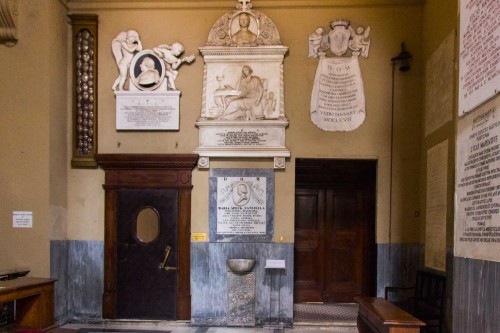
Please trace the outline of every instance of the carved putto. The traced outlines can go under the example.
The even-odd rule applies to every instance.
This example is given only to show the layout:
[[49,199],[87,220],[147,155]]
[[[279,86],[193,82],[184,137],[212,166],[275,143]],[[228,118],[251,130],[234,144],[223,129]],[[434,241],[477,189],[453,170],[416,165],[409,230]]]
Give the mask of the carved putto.
[[253,47],[267,45],[280,45],[281,43],[278,31],[274,23],[264,14],[252,8],[251,0],[238,0],[239,4],[238,3],[234,12],[227,13],[217,20],[210,31],[206,46]]
[[318,27],[314,32],[309,35],[309,47],[308,58],[315,58],[324,56],[326,51],[330,49],[331,53],[336,56],[344,56],[350,48],[353,56],[357,56],[361,55],[364,59],[368,57],[371,40],[368,38],[371,30],[370,26],[365,27],[359,26],[355,29],[351,26],[350,21],[338,19],[331,22],[330,24],[331,30],[325,35],[325,30],[321,27]]
[[184,57],[180,57],[185,51],[184,47],[181,43],[177,42],[170,44],[162,44],[152,49],[143,49],[142,43],[139,36],[138,32],[134,30],[121,31],[112,42],[112,49],[119,72],[119,74],[112,87],[113,91],[124,91],[126,81],[130,78],[132,85],[129,85],[129,89],[140,90],[155,90],[161,87],[165,87],[165,90],[176,90],[175,81],[178,75],[178,69],[182,63],[192,63],[195,59],[194,54]]

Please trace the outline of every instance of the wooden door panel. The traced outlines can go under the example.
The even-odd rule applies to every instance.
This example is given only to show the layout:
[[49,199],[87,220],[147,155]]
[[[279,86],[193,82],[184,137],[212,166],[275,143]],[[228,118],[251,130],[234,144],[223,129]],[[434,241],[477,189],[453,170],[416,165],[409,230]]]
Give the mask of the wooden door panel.
[[295,208],[295,228],[296,232],[295,237],[295,262],[294,266],[295,286],[295,302],[312,301],[321,301],[324,287],[324,267],[321,261],[324,249],[323,242],[323,229],[320,216],[324,216],[324,192],[316,190],[305,189],[296,191]]
[[[153,319],[176,320],[177,271],[178,263],[177,230],[178,204],[177,191],[168,189],[124,189],[118,191],[118,212],[117,217],[120,227],[117,231],[117,317],[127,319]],[[158,213],[159,225],[157,236],[149,242],[142,242],[136,235],[137,228],[136,226],[138,213],[145,208],[153,209]],[[159,267],[165,260],[165,265],[172,268],[168,270]],[[166,261],[167,244],[169,248]]]
[[353,302],[353,297],[357,295],[373,296],[375,288],[375,196],[376,164],[372,161],[360,161],[314,160],[310,159],[297,164],[296,174],[295,253],[295,302],[315,301],[334,302]]
[[360,190],[342,186],[338,186],[328,189],[327,197],[329,198],[327,205],[328,219],[327,228],[326,246],[328,249],[325,258],[328,262],[325,262],[325,292],[323,298],[325,302],[353,302],[353,297],[362,293],[363,282],[362,278],[363,268],[362,256],[363,242],[362,217],[362,193]]

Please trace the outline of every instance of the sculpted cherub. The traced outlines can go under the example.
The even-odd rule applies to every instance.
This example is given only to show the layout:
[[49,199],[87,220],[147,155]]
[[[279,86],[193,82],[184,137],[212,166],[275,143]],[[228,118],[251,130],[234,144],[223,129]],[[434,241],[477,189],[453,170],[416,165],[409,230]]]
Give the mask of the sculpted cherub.
[[159,45],[158,47],[153,48],[153,50],[160,58],[164,60],[166,67],[166,75],[168,82],[168,87],[173,90],[176,90],[175,82],[174,82],[178,75],[178,71],[177,70],[180,65],[185,62],[189,63],[193,62],[195,58],[195,54],[181,58],[179,58],[184,51],[184,46],[180,43],[176,42],[170,45],[166,44]]
[[318,27],[314,32],[309,35],[309,49],[308,58],[317,58],[318,56],[318,52],[319,52],[323,42],[324,36],[323,37],[324,31],[323,27]]
[[128,70],[131,62],[135,53],[142,51],[142,46],[141,42],[139,38],[139,34],[134,30],[130,30],[126,32],[124,31],[119,33],[116,38],[112,42],[112,51],[116,61],[119,71],[119,75],[115,81],[112,87],[113,91],[119,90],[123,90],[128,74]]
[[349,25],[348,29],[350,30],[351,34],[351,38],[349,42],[349,47],[353,52],[357,52],[357,54],[361,54],[364,58],[367,58],[371,41],[368,37],[371,29],[369,25],[366,29],[359,25],[355,32],[355,30]]

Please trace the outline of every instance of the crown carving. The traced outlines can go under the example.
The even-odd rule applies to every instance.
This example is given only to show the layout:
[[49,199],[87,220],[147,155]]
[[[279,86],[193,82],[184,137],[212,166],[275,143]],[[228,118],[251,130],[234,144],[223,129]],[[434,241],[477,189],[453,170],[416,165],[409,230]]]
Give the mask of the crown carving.
[[338,26],[342,26],[346,27],[350,25],[350,21],[349,20],[341,19],[335,19],[329,24],[333,27]]

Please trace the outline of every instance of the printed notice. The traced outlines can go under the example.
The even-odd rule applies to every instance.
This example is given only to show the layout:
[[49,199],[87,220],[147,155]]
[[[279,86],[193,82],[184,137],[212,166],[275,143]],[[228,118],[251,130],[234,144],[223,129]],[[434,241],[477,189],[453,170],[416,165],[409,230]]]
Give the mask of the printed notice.
[[500,260],[500,124],[500,114],[498,106],[500,98],[496,98],[495,103],[488,103],[484,109],[479,112],[475,112],[459,122],[457,146],[456,212],[455,235],[455,255],[472,258],[490,260]]
[[311,119],[313,123],[321,129],[327,131],[350,131],[355,129],[363,123],[365,118],[365,101],[363,84],[358,59],[356,56],[351,58],[320,58],[311,97]]
[[217,234],[226,235],[266,235],[266,177],[217,177]]
[[488,0],[460,0],[460,45],[459,78],[459,116],[472,110],[479,105],[499,93],[500,86],[500,1]]
[[13,228],[32,228],[33,224],[33,213],[30,211],[13,211],[12,217],[13,219]]

